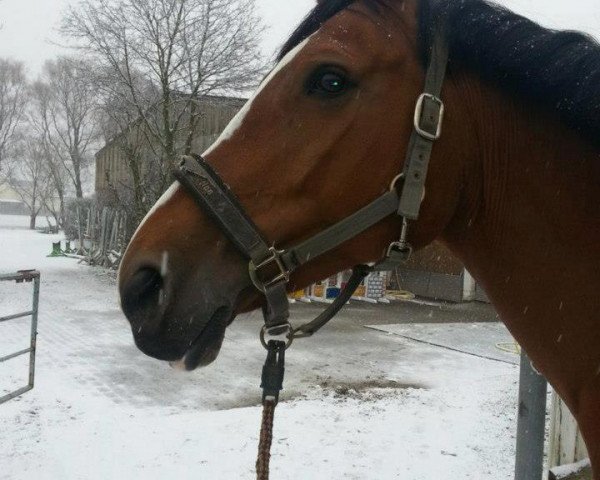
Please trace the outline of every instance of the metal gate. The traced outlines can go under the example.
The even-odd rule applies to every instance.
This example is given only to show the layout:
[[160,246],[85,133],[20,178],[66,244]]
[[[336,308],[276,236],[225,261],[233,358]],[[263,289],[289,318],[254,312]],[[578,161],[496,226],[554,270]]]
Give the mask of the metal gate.
[[0,281],[14,281],[17,283],[29,283],[33,282],[33,291],[32,308],[30,311],[9,315],[4,317],[0,317],[0,323],[24,317],[31,316],[31,329],[30,344],[29,348],[19,351],[13,353],[0,358],[0,363],[13,359],[19,356],[29,354],[29,367],[28,384],[25,386],[0,397],[0,404],[16,397],[34,388],[35,362],[38,312],[40,283],[40,272],[33,270],[24,270],[14,274],[0,275]]

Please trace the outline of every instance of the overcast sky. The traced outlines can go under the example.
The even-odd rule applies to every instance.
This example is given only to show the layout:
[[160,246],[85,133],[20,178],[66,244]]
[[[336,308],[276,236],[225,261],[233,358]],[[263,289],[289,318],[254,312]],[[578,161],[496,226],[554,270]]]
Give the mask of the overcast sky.
[[[71,3],[76,3],[76,0],[0,0],[0,21],[2,25],[0,32],[0,56],[21,59],[26,63],[31,74],[35,74],[46,59],[53,57],[61,51],[59,47],[52,44],[51,39],[58,40],[54,31],[65,6]],[[585,31],[600,39],[600,0],[499,0],[502,4],[549,27],[576,29]],[[256,0],[265,22],[270,28],[264,38],[263,47],[266,54],[271,55],[313,5],[315,0]]]

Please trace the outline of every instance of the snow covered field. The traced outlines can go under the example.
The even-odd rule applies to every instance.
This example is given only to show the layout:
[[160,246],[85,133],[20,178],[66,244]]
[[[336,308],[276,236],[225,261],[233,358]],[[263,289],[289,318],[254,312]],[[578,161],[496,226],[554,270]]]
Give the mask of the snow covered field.
[[[258,382],[265,353],[258,343],[259,315],[238,318],[229,330],[219,359],[210,367],[187,374],[175,371],[165,364],[144,356],[134,347],[126,322],[119,311],[114,276],[79,264],[74,259],[45,257],[55,237],[27,231],[28,218],[0,216],[0,273],[35,267],[42,271],[36,389],[0,407],[0,478],[5,479],[253,479],[260,418]],[[518,369],[514,366],[415,342],[395,335],[344,322],[344,315],[316,337],[295,342],[288,355],[283,400],[276,412],[271,468],[273,479],[385,479],[424,480],[457,479],[509,480],[513,475]],[[31,286],[0,283],[0,316],[29,308]],[[0,324],[0,357],[27,345],[28,319]],[[0,366],[0,395],[19,382],[26,384],[25,357]],[[377,315],[377,310],[369,309],[364,316]],[[365,324],[376,323],[376,317],[365,319]],[[293,315],[304,315],[299,305]]]

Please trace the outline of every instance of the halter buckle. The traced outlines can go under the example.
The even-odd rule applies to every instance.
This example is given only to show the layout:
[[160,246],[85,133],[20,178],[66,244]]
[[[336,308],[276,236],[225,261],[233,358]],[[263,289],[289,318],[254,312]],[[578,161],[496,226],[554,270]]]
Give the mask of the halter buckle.
[[[249,263],[249,274],[253,283],[257,289],[263,292],[269,287],[282,281],[288,282],[289,280],[290,272],[284,264],[281,256],[284,252],[283,250],[278,250],[274,247],[270,247],[269,251],[271,255],[256,266],[252,260]],[[260,278],[259,277],[259,270],[266,267],[271,264],[275,265],[279,271],[272,279],[266,281]]]
[[[440,138],[442,130],[442,124],[444,113],[444,102],[438,97],[428,93],[422,93],[417,100],[414,117],[414,127],[416,132],[422,137],[428,140],[433,141]],[[426,118],[428,126],[425,126],[423,116],[424,111],[428,114],[432,112],[432,107],[437,107],[437,119],[433,116],[427,119]],[[434,131],[427,130],[432,127]]]

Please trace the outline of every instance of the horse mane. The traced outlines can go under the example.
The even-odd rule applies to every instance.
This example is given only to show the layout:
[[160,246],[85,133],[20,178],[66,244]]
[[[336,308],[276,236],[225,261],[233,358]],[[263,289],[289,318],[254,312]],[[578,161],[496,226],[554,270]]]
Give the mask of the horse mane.
[[[419,0],[419,42],[424,66],[428,60],[434,22],[444,17],[450,52],[450,70],[468,69],[475,72],[484,80],[493,84],[512,95],[545,109],[557,112],[563,122],[594,144],[600,147],[600,45],[590,36],[576,31],[559,31],[546,28],[501,6],[482,0]],[[320,28],[322,24],[358,0],[321,0],[293,33],[280,51],[279,60],[295,46]],[[377,11],[377,7],[393,0],[364,0],[369,7]]]

